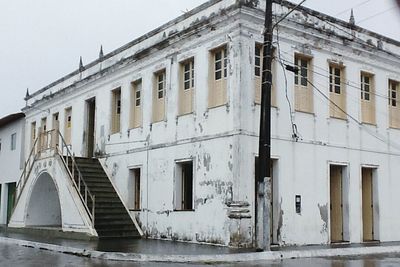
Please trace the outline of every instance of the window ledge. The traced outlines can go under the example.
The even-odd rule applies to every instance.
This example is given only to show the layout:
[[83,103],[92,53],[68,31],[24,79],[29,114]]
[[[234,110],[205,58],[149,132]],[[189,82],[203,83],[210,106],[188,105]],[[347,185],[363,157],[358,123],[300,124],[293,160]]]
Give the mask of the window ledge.
[[190,115],[194,115],[194,111],[191,112],[179,114],[178,113],[177,118],[184,117]]
[[361,124],[370,126],[377,127],[377,123],[365,122],[361,122]]
[[222,103],[224,104],[221,104],[213,106],[208,106],[208,110],[219,108],[229,105],[226,103]]
[[140,212],[143,210],[139,209],[129,209],[130,212]]
[[177,210],[175,209],[172,211],[180,213],[183,212],[195,212],[195,210],[194,209],[186,210]]
[[[299,110],[295,109],[295,112],[298,113],[306,114],[314,116],[316,116],[314,112],[312,111],[307,111]],[[330,118],[334,118],[336,117],[332,117]]]

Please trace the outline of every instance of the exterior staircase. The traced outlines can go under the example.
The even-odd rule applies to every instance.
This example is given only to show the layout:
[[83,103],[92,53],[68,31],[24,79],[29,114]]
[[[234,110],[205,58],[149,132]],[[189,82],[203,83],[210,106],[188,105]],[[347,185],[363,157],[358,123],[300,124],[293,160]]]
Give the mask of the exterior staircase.
[[[94,227],[98,234],[99,238],[119,238],[123,237],[130,238],[140,238],[140,235],[135,225],[109,179],[98,159],[90,158],[74,157],[76,165],[80,171],[82,179],[86,184],[91,194],[95,196],[94,223]],[[72,161],[68,161],[68,168],[71,170]],[[78,175],[75,171],[75,181],[78,182]],[[88,203],[88,208],[92,209],[91,203]],[[83,190],[80,194],[84,195]]]

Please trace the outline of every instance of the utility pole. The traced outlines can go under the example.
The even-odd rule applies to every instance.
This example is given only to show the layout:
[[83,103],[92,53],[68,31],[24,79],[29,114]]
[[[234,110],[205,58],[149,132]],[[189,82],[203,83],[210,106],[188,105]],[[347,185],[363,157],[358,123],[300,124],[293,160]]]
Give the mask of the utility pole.
[[272,73],[271,69],[272,65],[272,46],[273,36],[272,13],[272,6],[273,0],[266,0],[265,20],[264,31],[263,57],[262,80],[262,94],[260,120],[259,149],[259,158],[257,184],[256,234],[257,250],[266,251],[270,250],[270,236],[271,222],[270,218],[271,206],[270,201],[271,203],[271,99],[272,77]]

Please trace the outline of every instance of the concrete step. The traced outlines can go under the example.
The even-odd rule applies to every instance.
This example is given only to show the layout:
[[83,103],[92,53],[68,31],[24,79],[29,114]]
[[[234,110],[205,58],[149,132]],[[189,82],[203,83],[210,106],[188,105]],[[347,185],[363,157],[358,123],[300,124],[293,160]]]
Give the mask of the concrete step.
[[[80,171],[83,179],[87,185],[90,191],[95,197],[95,228],[98,233],[100,238],[125,237],[139,237],[139,234],[132,220],[115,190],[109,178],[103,169],[100,163],[97,159],[81,158],[74,158]],[[88,203],[89,210],[92,208],[92,203]]]

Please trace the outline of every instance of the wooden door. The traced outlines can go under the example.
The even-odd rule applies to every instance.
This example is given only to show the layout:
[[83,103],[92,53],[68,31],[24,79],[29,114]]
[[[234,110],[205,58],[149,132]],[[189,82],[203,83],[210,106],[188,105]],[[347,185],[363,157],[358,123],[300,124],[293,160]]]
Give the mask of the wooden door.
[[87,101],[87,127],[86,132],[87,130],[87,157],[92,157],[94,156],[94,152],[95,132],[95,116],[96,102],[94,98]]
[[330,222],[331,238],[331,242],[339,242],[343,241],[343,213],[342,190],[342,167],[338,166],[331,166],[330,169]]
[[373,194],[372,173],[372,169],[364,168],[362,170],[362,209],[363,231],[363,241],[370,241],[374,240],[373,225]]

